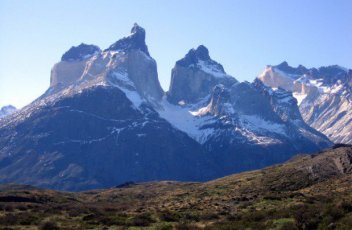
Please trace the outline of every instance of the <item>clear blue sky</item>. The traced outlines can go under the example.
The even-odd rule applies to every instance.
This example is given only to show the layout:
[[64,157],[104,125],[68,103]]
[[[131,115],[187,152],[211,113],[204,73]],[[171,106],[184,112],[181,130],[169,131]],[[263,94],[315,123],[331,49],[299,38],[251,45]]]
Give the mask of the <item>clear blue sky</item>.
[[150,52],[158,64],[159,79],[164,89],[168,89],[171,70],[176,60],[182,58],[190,48],[203,44],[209,48],[211,57],[224,65],[225,71],[241,81],[246,80],[251,81],[268,64],[277,64],[285,60],[294,66],[301,64],[310,67],[337,64],[352,69],[352,1],[348,0],[237,0],[134,0],[116,1],[65,0],[55,1],[33,0],[0,0],[0,105],[11,104],[21,107],[29,103],[44,92],[49,85],[50,69],[60,58],[63,53],[73,45],[77,45],[83,42],[97,45],[102,48],[106,48],[115,41],[128,34],[134,22],[138,22],[147,31],[147,43]]

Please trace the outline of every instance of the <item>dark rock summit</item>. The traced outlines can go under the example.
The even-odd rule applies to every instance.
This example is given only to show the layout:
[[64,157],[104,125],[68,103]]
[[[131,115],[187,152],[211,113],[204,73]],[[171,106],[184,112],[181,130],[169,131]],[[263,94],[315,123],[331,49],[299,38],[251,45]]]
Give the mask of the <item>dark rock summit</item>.
[[186,67],[197,64],[199,60],[205,61],[209,61],[210,59],[209,52],[207,48],[203,45],[199,45],[197,49],[193,49],[189,50],[189,51],[184,58],[176,62],[177,65],[180,65]]
[[75,46],[71,47],[68,51],[64,53],[61,59],[61,61],[80,61],[89,57],[101,51],[99,47],[94,45],[89,45],[82,43],[78,46]]
[[302,65],[300,65],[296,68],[289,66],[289,64],[285,61],[276,66],[275,67],[290,74],[297,75],[301,75],[307,72],[308,70],[307,68]]
[[135,49],[135,50],[139,50],[143,51],[146,55],[150,56],[149,53],[148,48],[145,42],[145,38],[146,34],[144,28],[140,27],[136,22],[131,30],[131,35],[128,36],[119,40],[113,44],[108,48],[105,51],[111,50],[116,51],[127,51]]

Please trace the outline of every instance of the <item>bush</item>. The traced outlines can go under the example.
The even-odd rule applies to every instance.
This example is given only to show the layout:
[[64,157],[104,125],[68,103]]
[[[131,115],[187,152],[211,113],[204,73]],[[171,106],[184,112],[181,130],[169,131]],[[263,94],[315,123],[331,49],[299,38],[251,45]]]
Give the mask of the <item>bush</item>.
[[128,219],[127,218],[126,224],[130,226],[148,226],[153,223],[155,222],[152,218],[150,214],[145,213],[143,214],[137,215]]
[[156,225],[155,228],[157,230],[172,230],[173,228],[172,224],[168,223],[163,223]]
[[219,219],[219,215],[217,213],[205,212],[207,213],[203,213],[200,215],[200,219],[203,220],[210,220]]
[[178,230],[195,230],[200,229],[199,227],[194,224],[185,222],[180,222],[182,223],[178,223],[175,225],[175,229]]
[[40,230],[58,230],[60,229],[57,224],[56,222],[50,221],[45,221],[47,222],[43,222],[39,227]]
[[18,214],[17,219],[18,217],[18,222],[22,225],[37,225],[40,221],[39,217],[34,213],[26,212],[21,212],[23,213]]
[[175,212],[168,211],[164,211],[159,214],[159,216],[160,220],[168,222],[177,222],[180,218],[180,214]]
[[295,210],[294,219],[295,217],[296,227],[299,229],[317,229],[319,223],[321,218],[320,216],[320,212],[319,208],[306,205],[302,205]]
[[0,217],[0,225],[16,225],[17,223],[17,217],[14,215],[10,213]]

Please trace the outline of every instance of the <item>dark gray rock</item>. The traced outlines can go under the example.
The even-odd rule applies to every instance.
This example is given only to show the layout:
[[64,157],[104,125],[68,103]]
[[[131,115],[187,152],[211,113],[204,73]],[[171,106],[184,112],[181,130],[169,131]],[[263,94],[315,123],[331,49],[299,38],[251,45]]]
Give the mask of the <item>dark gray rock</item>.
[[61,61],[80,61],[89,57],[90,57],[96,53],[100,52],[101,51],[100,48],[94,45],[89,45],[82,43],[80,45],[71,47],[68,51],[64,53],[61,59]]
[[147,46],[145,42],[145,38],[146,34],[144,28],[140,27],[136,22],[131,30],[131,35],[127,37],[123,38],[119,40],[113,44],[108,48],[104,51],[114,50],[115,51],[122,51],[139,50],[143,51],[146,55],[150,56],[149,53]]

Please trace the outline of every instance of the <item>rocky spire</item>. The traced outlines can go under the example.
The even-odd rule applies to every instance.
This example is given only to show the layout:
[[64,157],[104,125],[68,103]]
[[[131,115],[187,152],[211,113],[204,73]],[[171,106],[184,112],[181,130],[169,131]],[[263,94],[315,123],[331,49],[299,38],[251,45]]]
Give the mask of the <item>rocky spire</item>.
[[113,44],[108,48],[104,51],[112,50],[119,51],[140,50],[142,51],[149,56],[150,56],[147,45],[146,46],[145,39],[146,33],[144,28],[140,27],[137,23],[135,23],[131,30],[131,34],[130,35],[119,40]]

